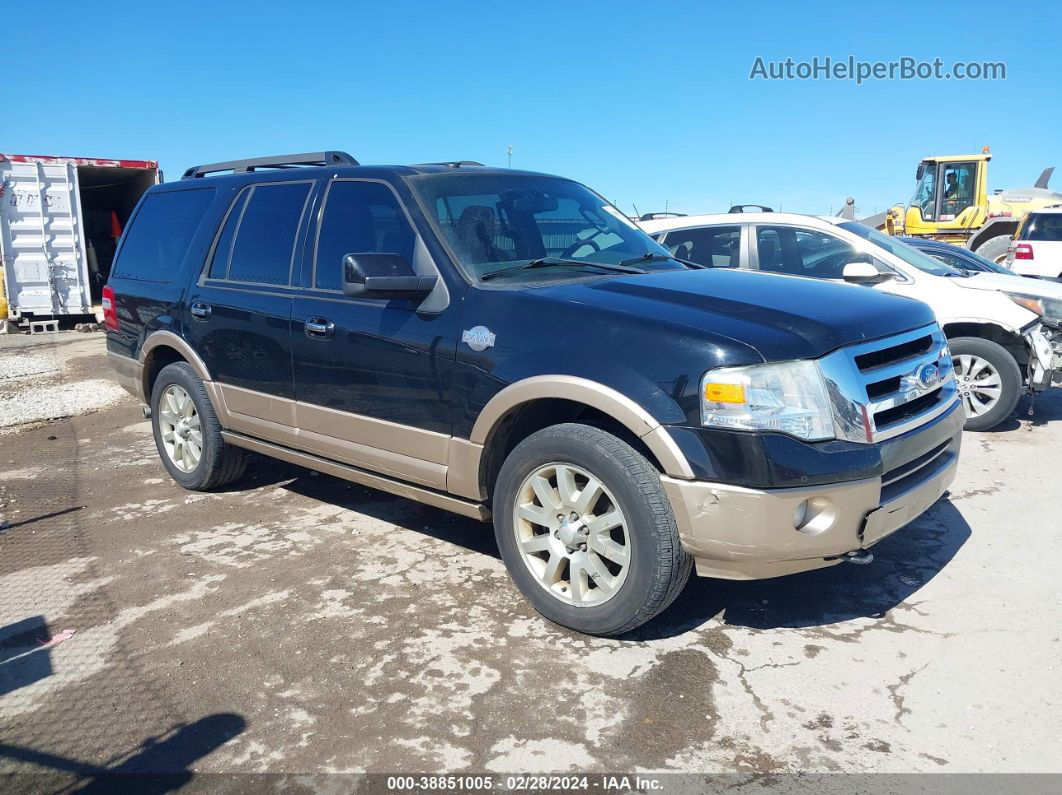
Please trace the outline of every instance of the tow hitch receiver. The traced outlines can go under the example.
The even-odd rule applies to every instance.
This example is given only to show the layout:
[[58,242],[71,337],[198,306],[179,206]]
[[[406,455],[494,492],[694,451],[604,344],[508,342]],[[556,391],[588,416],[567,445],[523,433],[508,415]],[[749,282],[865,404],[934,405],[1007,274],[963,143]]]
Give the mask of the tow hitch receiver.
[[843,562],[847,562],[857,565],[867,565],[873,562],[874,558],[873,554],[867,549],[860,548],[856,550],[850,551],[838,556],[825,559],[830,560],[834,560],[839,559]]

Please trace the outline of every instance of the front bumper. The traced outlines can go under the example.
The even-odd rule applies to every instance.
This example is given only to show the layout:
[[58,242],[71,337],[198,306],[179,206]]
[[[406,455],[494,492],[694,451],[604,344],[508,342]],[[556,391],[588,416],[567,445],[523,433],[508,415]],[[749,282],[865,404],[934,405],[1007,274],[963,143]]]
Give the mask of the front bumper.
[[911,459],[895,465],[881,476],[804,488],[758,489],[700,481],[686,481],[665,476],[661,479],[674,511],[684,549],[694,557],[698,575],[729,579],[762,579],[826,567],[841,562],[845,554],[869,547],[912,521],[937,501],[954,479],[961,440],[961,410],[948,436]]
[[1043,322],[1038,324],[1023,335],[1029,352],[1029,392],[1041,391],[1062,380],[1062,330],[1052,322]]

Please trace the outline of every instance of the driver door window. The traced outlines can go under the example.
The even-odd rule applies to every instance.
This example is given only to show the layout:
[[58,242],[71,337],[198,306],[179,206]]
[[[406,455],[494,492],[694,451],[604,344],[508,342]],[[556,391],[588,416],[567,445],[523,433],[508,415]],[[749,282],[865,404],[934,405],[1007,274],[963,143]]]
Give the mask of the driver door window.
[[823,279],[843,279],[844,265],[855,261],[866,260],[850,244],[834,236],[814,230],[781,226],[758,226],[757,232],[758,270]]

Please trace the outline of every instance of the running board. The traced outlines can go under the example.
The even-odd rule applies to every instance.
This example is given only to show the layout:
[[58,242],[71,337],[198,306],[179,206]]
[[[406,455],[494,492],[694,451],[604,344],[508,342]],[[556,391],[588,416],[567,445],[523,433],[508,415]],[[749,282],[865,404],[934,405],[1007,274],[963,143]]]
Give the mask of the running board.
[[229,431],[221,431],[222,438],[232,445],[331,475],[368,487],[413,500],[481,521],[489,521],[490,512],[485,505],[469,501],[369,472],[324,458]]

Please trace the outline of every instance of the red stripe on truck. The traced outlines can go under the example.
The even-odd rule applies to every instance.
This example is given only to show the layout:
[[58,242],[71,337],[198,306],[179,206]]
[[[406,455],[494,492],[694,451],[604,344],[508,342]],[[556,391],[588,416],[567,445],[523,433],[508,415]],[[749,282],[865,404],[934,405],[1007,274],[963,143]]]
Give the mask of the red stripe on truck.
[[0,153],[0,161],[6,160],[12,162],[55,164],[71,163],[75,165],[139,169],[158,169],[158,161],[89,158],[37,155],[12,155]]

